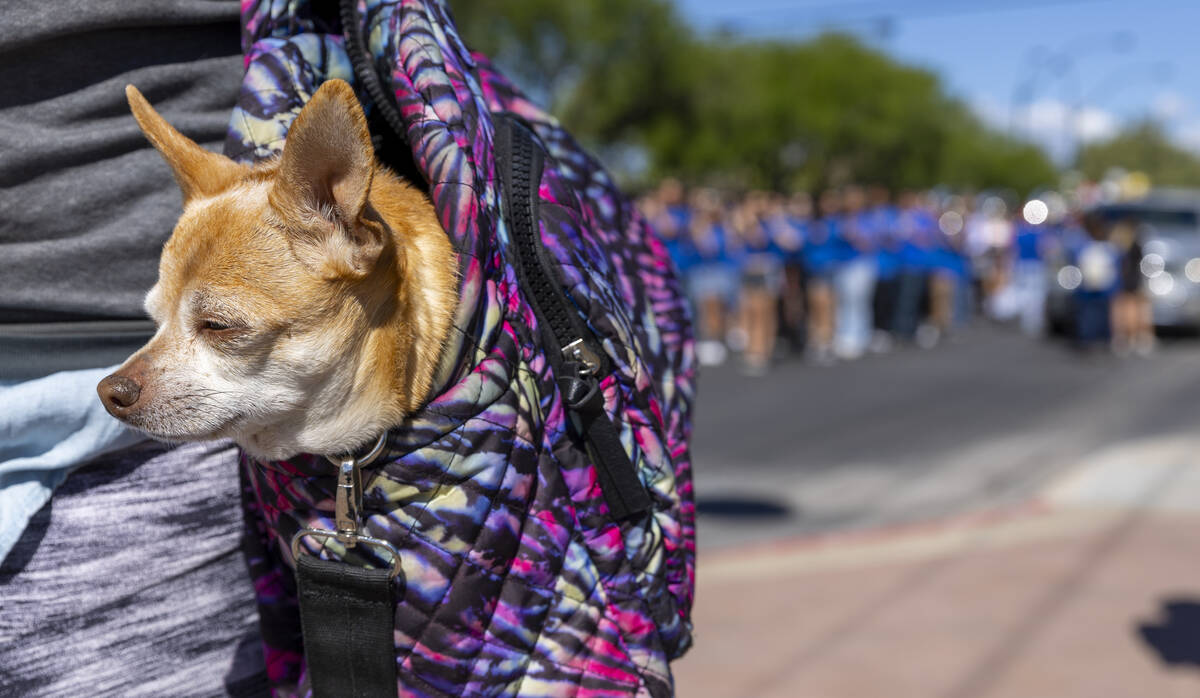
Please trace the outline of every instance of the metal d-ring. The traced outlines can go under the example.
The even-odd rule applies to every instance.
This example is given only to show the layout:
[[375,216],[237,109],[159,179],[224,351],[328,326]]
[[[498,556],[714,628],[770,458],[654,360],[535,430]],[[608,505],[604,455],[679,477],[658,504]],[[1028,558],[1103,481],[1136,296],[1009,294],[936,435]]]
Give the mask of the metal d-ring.
[[291,546],[294,560],[301,554],[300,541],[306,536],[324,539],[336,539],[350,549],[360,543],[387,551],[390,555],[391,569],[390,577],[394,578],[400,571],[400,555],[397,549],[388,542],[360,534],[363,487],[362,488],[361,466],[371,463],[382,453],[388,432],[384,432],[367,454],[360,458],[350,455],[338,458],[326,457],[339,468],[335,500],[335,531],[307,528],[299,531],[292,537]]
[[359,466],[369,465],[382,453],[387,440],[388,432],[384,431],[378,438],[370,450],[360,458],[356,458],[352,455],[338,456],[326,456],[327,460],[336,465],[340,465],[348,460],[355,460]]
[[[390,565],[389,578],[393,579],[397,577],[402,570],[400,553],[394,546],[383,540],[367,536],[355,535],[354,542],[386,551],[389,555]],[[301,547],[301,541],[305,536],[319,539],[340,539],[339,533],[332,531],[317,529],[302,529],[293,536],[291,543],[293,559],[297,559],[304,552]]]

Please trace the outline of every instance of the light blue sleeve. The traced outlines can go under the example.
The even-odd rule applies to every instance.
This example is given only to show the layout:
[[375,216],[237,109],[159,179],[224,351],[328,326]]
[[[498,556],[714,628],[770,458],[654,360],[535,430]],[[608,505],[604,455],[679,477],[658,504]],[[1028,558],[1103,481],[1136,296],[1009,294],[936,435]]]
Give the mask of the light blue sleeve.
[[63,372],[37,379],[0,387],[0,561],[6,556],[21,535],[30,519],[47,501],[72,470],[96,457],[141,441],[147,437],[126,427],[106,412],[96,393],[96,383],[113,371],[113,367]]

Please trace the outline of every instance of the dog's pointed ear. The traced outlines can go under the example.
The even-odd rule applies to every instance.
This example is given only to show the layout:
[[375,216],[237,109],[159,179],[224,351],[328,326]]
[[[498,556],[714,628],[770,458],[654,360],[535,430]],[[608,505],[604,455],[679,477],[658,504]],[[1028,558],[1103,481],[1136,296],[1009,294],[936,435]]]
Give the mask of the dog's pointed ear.
[[327,274],[361,277],[369,271],[382,250],[384,230],[375,222],[366,220],[364,213],[375,171],[374,152],[366,119],[353,89],[344,81],[335,79],[324,83],[303,108],[288,132],[270,198],[272,205],[285,219],[297,225],[295,242],[323,256]]
[[179,132],[157,113],[141,93],[132,85],[126,85],[126,95],[132,113],[146,137],[164,158],[170,167],[182,191],[185,204],[193,198],[213,195],[220,192],[243,175],[245,168],[225,156],[207,150]]

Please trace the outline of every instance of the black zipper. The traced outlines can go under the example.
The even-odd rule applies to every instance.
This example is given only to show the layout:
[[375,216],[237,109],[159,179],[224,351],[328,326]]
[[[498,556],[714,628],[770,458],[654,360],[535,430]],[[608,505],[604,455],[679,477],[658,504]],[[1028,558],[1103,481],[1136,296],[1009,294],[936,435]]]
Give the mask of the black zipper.
[[652,509],[652,501],[620,439],[620,434],[608,416],[598,382],[609,369],[604,353],[561,283],[555,280],[554,264],[539,237],[537,209],[539,200],[537,189],[544,163],[541,149],[536,146],[533,134],[513,116],[493,113],[496,130],[495,149],[501,172],[506,221],[517,272],[541,328],[565,407],[574,431],[586,442],[609,513],[614,519],[621,520],[642,514]]
[[[564,361],[578,363],[583,376],[596,376],[606,371],[607,367],[597,341],[581,318],[578,309],[566,296],[561,285],[552,279],[544,247],[540,242],[537,222],[534,210],[538,194],[534,188],[539,181],[543,164],[540,151],[534,146],[531,135],[527,133],[514,135],[510,130],[508,138],[511,176],[507,178],[508,189],[505,198],[509,208],[509,232],[518,257],[517,265],[540,322],[548,331],[548,339],[552,339],[552,348]],[[498,118],[502,128],[506,123],[509,129],[525,129],[509,118]]]

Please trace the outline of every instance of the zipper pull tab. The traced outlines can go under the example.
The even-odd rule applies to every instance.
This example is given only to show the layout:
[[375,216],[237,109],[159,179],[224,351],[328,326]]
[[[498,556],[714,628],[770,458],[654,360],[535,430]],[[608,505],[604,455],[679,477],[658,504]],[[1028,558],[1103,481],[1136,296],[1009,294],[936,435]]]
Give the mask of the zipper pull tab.
[[569,362],[575,362],[579,365],[578,376],[589,376],[596,375],[602,367],[602,361],[600,356],[584,339],[580,338],[571,342],[562,349],[563,358]]
[[583,413],[592,416],[603,410],[603,396],[599,388],[599,381],[580,363],[569,362],[564,365],[564,375],[558,379],[559,387],[565,407],[572,413]]

